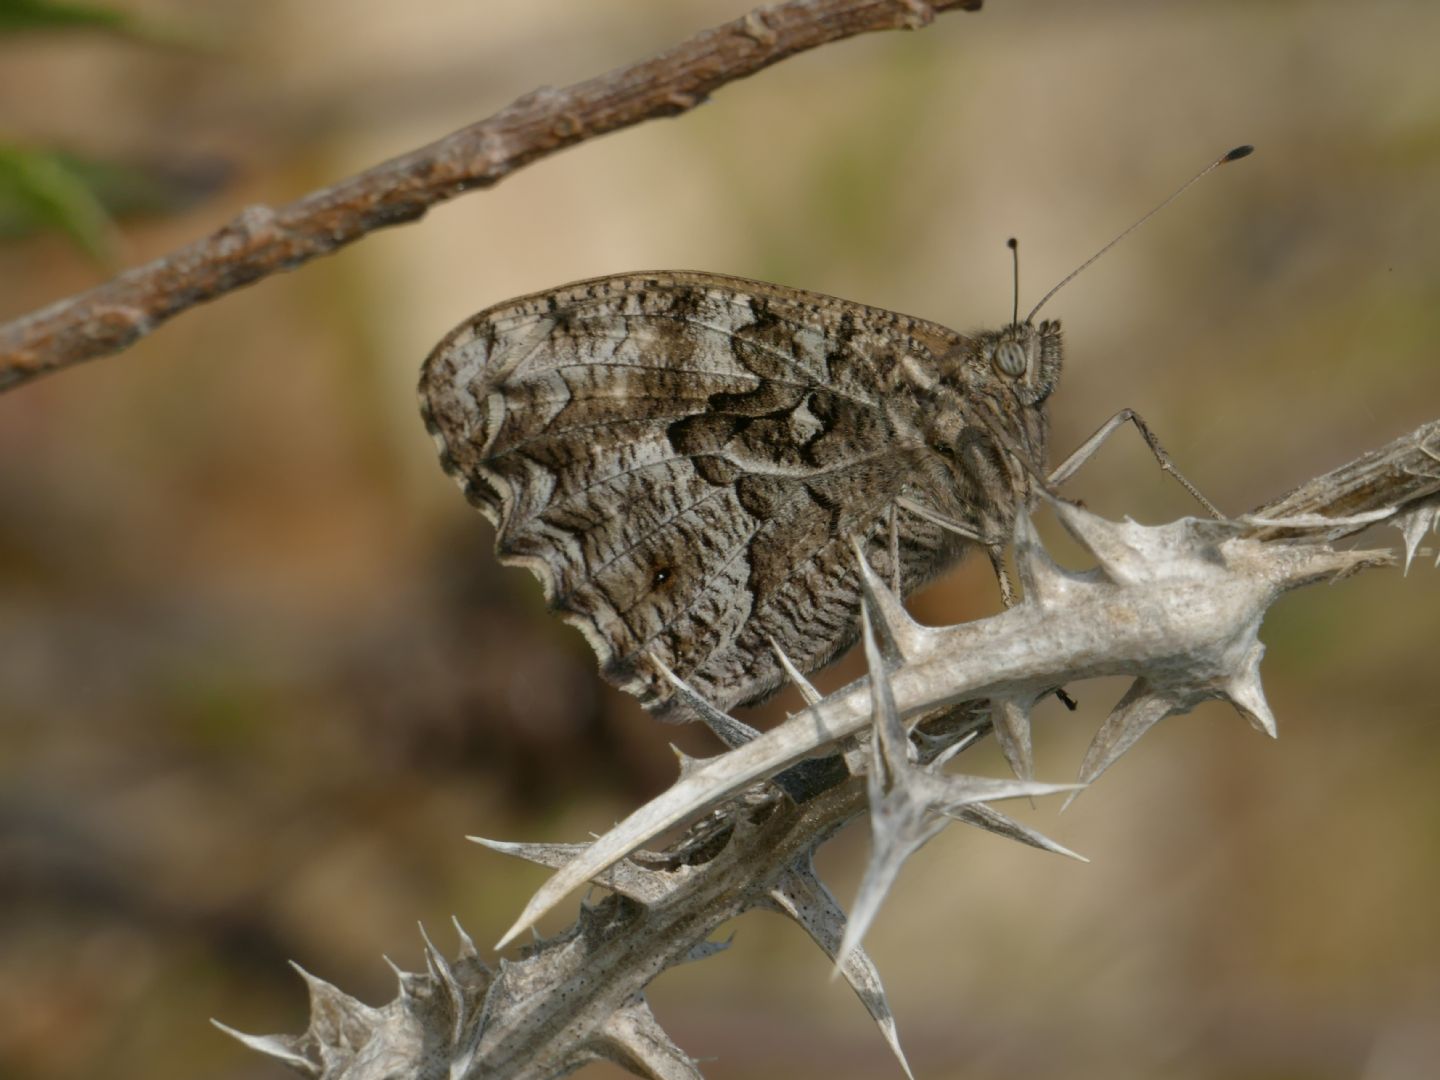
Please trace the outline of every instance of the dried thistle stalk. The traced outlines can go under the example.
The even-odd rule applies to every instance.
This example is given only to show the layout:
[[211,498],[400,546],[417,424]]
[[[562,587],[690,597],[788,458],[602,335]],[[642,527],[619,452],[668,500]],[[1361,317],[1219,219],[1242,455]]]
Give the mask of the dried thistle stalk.
[[[427,972],[400,975],[400,993],[382,1009],[365,1006],[310,975],[312,1023],[301,1036],[236,1037],[310,1076],[336,1080],[378,1080],[381,1076],[555,1078],[602,1057],[650,1078],[699,1077],[697,1065],[659,1028],[642,995],[647,982],[666,967],[724,949],[708,937],[724,922],[755,907],[778,911],[795,920],[838,964],[909,1075],[876,968],[858,944],[906,857],[955,819],[1058,853],[1073,854],[989,807],[988,800],[1076,789],[1090,783],[1158,721],[1212,697],[1226,698],[1258,729],[1274,735],[1274,721],[1260,687],[1258,627],[1270,603],[1289,589],[1397,561],[1385,550],[1336,551],[1331,541],[1377,523],[1397,526],[1405,539],[1407,568],[1427,531],[1440,529],[1440,420],[1306,484],[1242,519],[1220,522],[1185,519],[1159,528],[1108,522],[1066,503],[1053,503],[1057,516],[1098,562],[1086,573],[1065,572],[1047,558],[1027,520],[1020,521],[1015,545],[1026,599],[1008,613],[939,630],[919,627],[868,568],[865,641],[871,676],[822,700],[802,682],[810,707],[763,735],[712,715],[733,750],[705,761],[684,760],[677,784],[590,845],[485,844],[559,871],[533,899],[506,942],[581,883],[611,890],[564,933],[523,948],[521,959],[488,968],[463,930],[458,960],[450,962],[426,939]],[[1039,696],[1061,683],[1116,672],[1135,678],[1086,753],[1078,786],[956,776],[945,767],[981,733],[1028,741],[1028,711]],[[870,866],[849,920],[814,872],[815,849],[869,807],[873,842]],[[657,854],[639,849],[659,832],[709,809],[681,840]]]

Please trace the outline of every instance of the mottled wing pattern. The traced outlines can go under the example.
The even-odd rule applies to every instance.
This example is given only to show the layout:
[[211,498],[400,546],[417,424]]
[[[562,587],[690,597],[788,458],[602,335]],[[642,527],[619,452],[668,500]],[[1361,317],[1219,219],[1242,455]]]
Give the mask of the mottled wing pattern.
[[[783,681],[771,638],[805,671],[820,667],[855,640],[860,589],[849,537],[861,539],[875,567],[889,574],[888,508],[927,450],[915,435],[897,431],[886,407],[886,396],[909,393],[901,357],[929,365],[963,338],[936,324],[824,296],[712,274],[667,272],[618,276],[583,282],[497,305],[461,324],[428,357],[420,384],[422,408],[446,467],[497,527],[497,555],[536,573],[552,606],[588,636],[606,676],[669,720],[671,690],[652,658],[656,657],[724,709],[763,697]],[[958,556],[959,541],[933,526],[910,520],[901,534],[902,576],[908,590]]]

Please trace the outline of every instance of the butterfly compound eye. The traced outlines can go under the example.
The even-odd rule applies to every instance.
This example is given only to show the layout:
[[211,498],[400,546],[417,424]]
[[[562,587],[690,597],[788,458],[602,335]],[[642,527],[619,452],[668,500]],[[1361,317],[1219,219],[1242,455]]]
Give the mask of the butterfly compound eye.
[[998,370],[1011,377],[1018,377],[1024,374],[1027,366],[1027,359],[1025,351],[1018,343],[1011,341],[1000,342],[995,353],[994,361]]

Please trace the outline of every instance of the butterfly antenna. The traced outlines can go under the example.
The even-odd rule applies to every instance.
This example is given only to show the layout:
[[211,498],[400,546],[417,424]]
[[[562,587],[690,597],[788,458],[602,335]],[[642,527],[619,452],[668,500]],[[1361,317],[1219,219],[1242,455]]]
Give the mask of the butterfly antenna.
[[1011,237],[1007,241],[1007,247],[1012,251],[1013,275],[1013,282],[1012,326],[1018,325],[1019,281],[1018,248],[1018,238]]
[[1183,184],[1159,204],[1119,234],[1069,274],[1043,296],[1027,316],[1026,323],[1031,322],[1040,309],[1062,288],[1117,244],[1166,207],[1193,185],[1221,165],[1249,156],[1254,150],[1253,146],[1243,145],[1229,151],[1212,162]]

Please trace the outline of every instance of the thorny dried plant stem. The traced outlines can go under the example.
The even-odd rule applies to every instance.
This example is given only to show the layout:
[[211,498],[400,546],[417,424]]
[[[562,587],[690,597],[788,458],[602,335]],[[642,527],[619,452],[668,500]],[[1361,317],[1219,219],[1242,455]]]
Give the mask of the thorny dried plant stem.
[[735,807],[727,827],[742,834],[704,864],[704,873],[685,874],[682,866],[653,871],[654,879],[676,879],[647,905],[644,919],[616,918],[610,930],[587,947],[584,962],[561,993],[538,994],[516,1005],[517,1022],[498,1026],[478,1041],[476,1058],[484,1061],[483,1075],[544,1078],[561,1074],[558,1067],[574,1051],[564,1030],[584,1026],[600,1031],[613,1013],[642,992],[655,975],[690,958],[703,958],[709,951],[702,945],[724,921],[751,908],[767,906],[766,898],[787,866],[798,861],[806,865],[817,838],[827,836],[864,810],[864,791],[856,784],[829,790],[804,807],[780,800],[760,800],[751,807]]
[[[900,650],[908,659],[893,675],[896,697],[908,714],[964,700],[1042,691],[1052,685],[1100,674],[1133,674],[1142,692],[1088,756],[1081,777],[1088,784],[1124,750],[1127,727],[1150,724],[1191,707],[1205,695],[1229,697],[1252,722],[1273,734],[1275,726],[1258,688],[1259,647],[1254,638],[1277,582],[1288,576],[1290,589],[1315,578],[1286,564],[1290,535],[1298,533],[1323,540],[1387,520],[1403,529],[1409,554],[1440,513],[1440,421],[1435,421],[1309,483],[1252,516],[1207,526],[1249,542],[1226,557],[1240,565],[1264,547],[1274,565],[1211,581],[1209,555],[1178,571],[1174,581],[1144,573],[1113,594],[1096,588],[1088,606],[1075,602],[1076,582],[1055,587],[1069,602],[1028,602],[982,622],[935,630],[912,630],[913,639]],[[868,689],[856,683],[724,756],[689,771],[671,788],[612,829],[542,887],[501,942],[502,947],[567,894],[637,846],[751,782],[769,776],[822,747],[862,731],[871,716]],[[1155,689],[1173,680],[1171,666],[1214,650],[1216,670],[1229,669],[1244,652],[1243,664],[1225,680],[1176,696]],[[1384,552],[1318,559],[1322,576],[1338,573],[1350,557],[1352,568],[1387,561]],[[1073,536],[1089,516],[1055,504]],[[1231,633],[1238,612],[1255,614],[1244,635]],[[1274,528],[1277,508],[1291,508],[1283,529]],[[1113,542],[1129,561],[1129,539]],[[993,639],[999,646],[992,655],[980,646]],[[1197,523],[1190,531],[1203,540],[1207,530]],[[1042,653],[1040,669],[1022,678]],[[1332,518],[1348,510],[1350,516],[1341,523]],[[901,613],[891,625],[908,621]]]
[[[1288,518],[1315,513],[1331,518],[1353,517],[1392,508],[1403,514],[1440,493],[1440,418],[1421,425],[1417,429],[1303,484],[1252,512],[1254,518]],[[1255,535],[1262,540],[1298,535],[1296,529],[1260,528]],[[1338,527],[1329,534],[1334,539],[1365,527]]]
[[803,51],[870,31],[922,27],[946,10],[979,10],[982,0],[795,0],[761,7],[644,60],[562,89],[541,88],[520,98],[487,119],[278,208],[252,205],[215,233],[90,290],[0,326],[0,392],[84,360],[120,352],[175,315],[265,277],[335,251],[377,229],[418,219],[432,206],[472,189],[490,186],[521,167],[571,145],[654,118],[686,113],[721,87]]
[[[572,884],[590,881],[612,892],[559,935],[525,946],[520,957],[491,970],[462,930],[459,956],[450,962],[425,938],[425,971],[399,974],[399,991],[391,1003],[373,1008],[310,975],[311,1023],[301,1035],[234,1036],[317,1080],[384,1080],[396,1076],[464,1078],[499,1075],[549,1080],[602,1057],[650,1080],[700,1080],[699,1066],[666,1034],[646,1004],[644,989],[658,971],[723,949],[709,935],[723,923],[759,907],[796,921],[837,964],[909,1075],[880,976],[858,943],[906,857],[954,819],[1054,852],[1074,854],[988,807],[988,800],[1055,791],[1054,785],[959,776],[945,765],[995,721],[995,703],[1007,701],[1026,716],[1042,686],[1095,668],[1102,653],[1130,654],[1125,627],[1135,622],[1174,639],[1179,653],[1150,656],[1098,735],[1079,778],[1086,784],[1161,719],[1210,696],[1227,697],[1261,730],[1276,732],[1259,683],[1259,624],[1270,601],[1290,587],[1396,561],[1388,550],[1335,551],[1324,539],[1378,522],[1400,526],[1412,557],[1422,537],[1440,525],[1440,421],[1433,421],[1236,521],[1184,521],[1160,528],[1109,522],[1057,501],[1053,509],[1098,562],[1091,572],[1065,572],[1046,558],[1025,518],[1019,525],[1016,557],[1026,594],[1018,609],[964,627],[924,628],[910,620],[883,582],[865,570],[868,679],[822,701],[806,695],[816,719],[857,695],[873,703],[857,756],[838,745],[853,773],[803,795],[782,780],[789,751],[745,775],[777,781],[750,786],[727,763],[788,727],[805,735],[805,713],[715,759],[682,759],[681,780],[649,805],[672,802],[672,793],[708,776],[673,821],[714,806],[668,849],[594,861],[596,850],[629,851],[654,833],[645,808],[589,844],[482,843],[565,874],[581,861],[589,866]],[[1037,606],[1048,611],[1046,637],[1074,623],[1078,663],[1013,678],[987,702],[972,698],[905,731],[900,706],[904,682],[949,651],[955,663],[1009,661],[1014,611]],[[812,862],[817,847],[869,806],[873,850],[864,882],[848,916],[822,883]],[[1097,617],[1115,604],[1119,619]]]

